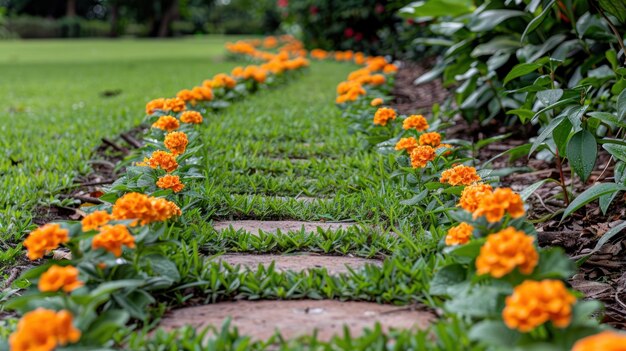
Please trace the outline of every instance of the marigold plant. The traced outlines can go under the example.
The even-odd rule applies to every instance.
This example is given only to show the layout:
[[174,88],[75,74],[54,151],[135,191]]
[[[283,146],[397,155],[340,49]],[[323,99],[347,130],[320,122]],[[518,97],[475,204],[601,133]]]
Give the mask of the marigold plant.
[[100,233],[94,236],[92,240],[92,249],[96,250],[97,249],[102,248],[112,253],[117,257],[121,256],[122,252],[122,247],[125,246],[129,248],[135,248],[135,240],[125,225],[121,224],[115,225],[106,225],[100,229]]
[[388,64],[384,66],[383,71],[383,72],[388,74],[390,73],[394,73],[398,71],[398,67],[393,64]]
[[147,165],[154,169],[159,168],[163,169],[167,172],[171,172],[177,169],[178,165],[175,155],[171,153],[160,150],[158,150],[152,153],[150,158],[146,161]]
[[509,188],[499,188],[491,193],[485,194],[480,199],[477,207],[473,214],[475,218],[482,216],[486,217],[487,221],[494,223],[500,221],[504,216],[508,212],[511,217],[516,218],[522,217],[525,213],[523,201],[520,196]]
[[43,292],[55,292],[61,290],[65,292],[70,292],[83,286],[83,282],[79,280],[79,270],[72,266],[64,266],[52,265],[49,269],[40,276],[38,284],[38,289]]
[[411,151],[410,156],[411,160],[411,164],[413,168],[422,168],[426,167],[427,163],[434,160],[436,156],[435,148],[434,150],[431,146],[418,145]]
[[11,351],[53,351],[58,345],[62,346],[79,341],[81,334],[80,330],[73,326],[73,317],[71,313],[64,310],[57,312],[43,308],[39,308],[25,314],[18,323],[16,331],[9,337],[9,343]]
[[184,123],[195,124],[201,124],[203,120],[202,116],[199,112],[195,111],[186,111],[182,113],[180,117],[180,121]]
[[453,186],[462,185],[470,185],[481,180],[476,171],[475,167],[460,165],[458,165],[450,169],[443,171],[440,180],[441,183],[447,183]]
[[165,99],[163,98],[159,98],[151,101],[146,104],[146,114],[150,115],[151,114],[155,112],[157,110],[163,110],[165,105]]
[[382,105],[384,102],[382,98],[374,98],[370,103],[370,104],[372,107],[376,107]]
[[441,136],[439,133],[435,132],[431,132],[429,133],[425,133],[419,136],[419,144],[422,145],[427,145],[436,148],[440,145],[441,141]]
[[188,144],[188,140],[187,135],[183,132],[171,132],[166,135],[164,140],[164,144],[171,152],[175,156],[184,153]]
[[87,215],[83,218],[81,222],[82,226],[82,231],[85,232],[98,229],[102,226],[108,223],[112,218],[108,212],[100,210],[101,211],[95,211],[92,213]]
[[386,126],[387,122],[390,120],[395,120],[396,116],[396,112],[394,109],[386,107],[382,107],[377,110],[374,117],[374,124],[377,125]]
[[463,222],[456,226],[449,229],[445,240],[446,245],[450,246],[455,245],[462,245],[468,243],[471,237],[474,227],[467,223]]
[[165,199],[150,197],[144,194],[138,193],[128,193],[117,200],[113,206],[112,214],[114,218],[119,220],[132,219],[138,220],[143,225],[158,221],[163,221],[175,216],[179,216],[181,212],[177,205]]
[[179,128],[180,126],[179,120],[172,116],[167,115],[165,116],[161,116],[157,121],[152,124],[152,127],[170,132],[175,130]]
[[459,201],[458,206],[469,212],[474,212],[478,207],[481,198],[487,195],[491,194],[493,189],[491,185],[486,184],[482,183],[475,183],[464,188]]
[[533,244],[534,238],[521,231],[519,231],[512,227],[509,227],[494,234],[489,235],[486,242],[481,248],[479,255],[476,260],[476,265],[477,273],[481,275],[488,274],[495,278],[500,278],[517,268],[524,274],[531,274],[538,263],[539,256],[535,247]]
[[179,176],[167,175],[164,176],[158,179],[156,184],[159,188],[166,189],[171,189],[175,192],[179,192],[184,188],[184,184],[181,183],[180,180]]
[[426,119],[421,115],[412,115],[408,117],[403,121],[403,129],[407,130],[411,129],[415,129],[418,131],[424,131],[428,129],[429,125]]
[[[570,324],[572,313],[572,305],[576,302],[576,298],[569,292],[562,281],[558,280],[547,280],[537,281],[527,280],[515,287],[512,295],[506,298],[506,306],[502,313],[505,324],[511,329],[516,329],[522,332],[528,332],[550,320],[555,327],[564,328]],[[604,349],[593,349],[599,351]]]
[[163,110],[168,111],[176,112],[180,112],[186,109],[186,106],[185,101],[177,97],[169,99],[165,99],[163,107]]
[[626,351],[626,334],[620,333],[613,331],[606,331],[590,336],[584,338],[575,343],[571,351]]
[[415,149],[418,145],[418,140],[413,137],[410,137],[406,138],[402,138],[397,142],[395,146],[395,150],[405,150],[410,154],[414,148]]
[[23,245],[28,249],[27,256],[30,260],[35,260],[43,257],[47,253],[57,248],[61,244],[69,242],[69,231],[62,228],[58,223],[49,223],[31,232],[25,240]]

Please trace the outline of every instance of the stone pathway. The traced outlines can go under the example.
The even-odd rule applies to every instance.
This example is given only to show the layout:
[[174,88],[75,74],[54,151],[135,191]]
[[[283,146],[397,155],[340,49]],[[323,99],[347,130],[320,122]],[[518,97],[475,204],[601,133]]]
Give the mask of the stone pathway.
[[290,231],[299,231],[303,230],[308,233],[316,233],[318,228],[325,230],[334,230],[347,229],[356,225],[356,222],[316,222],[294,221],[287,220],[283,221],[271,221],[249,220],[237,220],[235,221],[222,221],[214,222],[213,226],[215,230],[220,231],[227,229],[231,227],[236,231],[243,230],[252,234],[258,234],[260,230],[267,233],[280,231],[285,234]]
[[287,301],[246,301],[228,302],[177,309],[164,317],[160,326],[167,330],[187,325],[200,329],[211,325],[219,327],[227,318],[231,318],[231,324],[239,329],[240,335],[247,335],[256,340],[266,340],[278,330],[284,338],[289,339],[304,335],[311,335],[317,329],[319,340],[329,340],[335,335],[342,335],[344,325],[349,329],[352,336],[362,335],[365,328],[373,329],[376,323],[380,323],[385,332],[392,328],[410,329],[415,328],[424,329],[435,317],[429,312],[413,310],[409,307],[402,307],[366,302],[344,302],[333,300],[291,300]]
[[310,253],[298,253],[281,255],[269,254],[258,255],[250,254],[225,254],[214,258],[215,261],[225,262],[233,266],[240,265],[242,269],[246,269],[257,270],[259,265],[268,266],[274,261],[276,271],[293,271],[298,272],[313,268],[324,268],[332,275],[349,272],[348,266],[354,270],[358,270],[362,268],[367,264],[371,264],[381,266],[383,261],[372,259],[367,259],[355,257],[343,256],[318,255]]

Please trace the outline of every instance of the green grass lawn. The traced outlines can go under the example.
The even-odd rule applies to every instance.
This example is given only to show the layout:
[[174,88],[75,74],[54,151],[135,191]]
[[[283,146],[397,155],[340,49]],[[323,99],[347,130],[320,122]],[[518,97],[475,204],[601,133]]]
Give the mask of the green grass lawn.
[[[235,38],[230,36],[171,40],[74,40],[10,41],[0,42],[0,190],[0,267],[12,261],[16,255],[11,250],[31,226],[32,211],[36,206],[53,201],[59,189],[70,184],[75,176],[89,172],[90,153],[102,137],[113,136],[138,124],[144,116],[144,104],[153,98],[174,95],[179,89],[191,87],[219,72],[228,72],[237,63],[224,61],[224,43]],[[112,97],[102,97],[101,92],[119,90],[122,94]]]

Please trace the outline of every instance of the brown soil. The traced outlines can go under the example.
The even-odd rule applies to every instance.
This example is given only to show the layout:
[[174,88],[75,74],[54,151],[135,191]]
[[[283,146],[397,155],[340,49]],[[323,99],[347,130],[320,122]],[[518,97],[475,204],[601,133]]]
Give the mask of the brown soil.
[[378,321],[386,332],[391,328],[406,329],[425,329],[435,317],[429,312],[409,307],[402,307],[366,302],[342,302],[334,300],[290,300],[288,301],[239,301],[184,308],[172,311],[163,318],[159,326],[167,330],[187,325],[200,329],[211,325],[219,328],[227,318],[231,318],[231,324],[239,329],[240,334],[250,336],[256,340],[267,340],[278,330],[284,338],[289,339],[304,335],[312,335],[316,329],[320,340],[329,340],[335,335],[343,335],[343,325],[347,326],[352,336],[362,335],[364,328],[372,329]]
[[252,234],[257,234],[260,230],[264,232],[275,232],[279,230],[283,233],[287,233],[289,231],[299,231],[304,228],[305,232],[312,233],[316,233],[318,227],[324,230],[334,230],[345,229],[357,225],[353,222],[314,222],[292,221],[288,220],[282,221],[270,221],[248,220],[237,220],[233,221],[222,221],[214,222],[213,226],[215,230],[220,231],[228,228],[232,226],[234,230],[243,230]]
[[240,265],[245,269],[257,270],[260,265],[267,267],[274,261],[276,271],[294,271],[298,272],[314,268],[325,268],[329,273],[334,275],[349,272],[348,266],[354,270],[362,269],[366,264],[382,265],[382,261],[373,259],[368,259],[346,256],[336,256],[318,255],[310,253],[299,253],[295,254],[277,255],[269,254],[259,255],[237,254],[225,254],[214,258],[214,260],[225,262],[233,266]]
[[442,102],[449,93],[443,87],[439,79],[417,86],[413,84],[415,80],[428,71],[432,60],[425,60],[420,63],[408,62],[403,62],[396,75],[392,94],[394,98],[392,105],[400,114],[410,114],[419,112],[425,109],[424,113],[430,114],[430,108],[433,104]]

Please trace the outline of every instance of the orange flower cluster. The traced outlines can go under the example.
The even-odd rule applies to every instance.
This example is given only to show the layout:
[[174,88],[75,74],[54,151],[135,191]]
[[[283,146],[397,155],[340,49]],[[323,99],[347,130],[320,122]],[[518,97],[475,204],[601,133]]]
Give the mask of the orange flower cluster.
[[195,124],[200,124],[203,122],[203,118],[201,114],[199,112],[195,111],[186,111],[182,113],[180,117],[180,121],[184,123]]
[[108,223],[112,218],[108,212],[104,211],[94,211],[93,213],[89,214],[83,218],[81,222],[82,226],[82,232],[86,232],[99,229],[102,226]]
[[462,245],[468,243],[472,235],[474,228],[469,224],[463,222],[456,226],[449,229],[445,240],[446,245],[450,246],[455,245]]
[[419,145],[412,150],[410,154],[412,168],[422,168],[426,167],[427,163],[434,160],[436,155],[435,149],[429,146]]
[[128,193],[117,200],[114,204],[112,214],[113,218],[120,220],[133,219],[140,221],[141,225],[146,225],[153,222],[166,220],[170,218],[181,214],[181,210],[174,203],[162,198],[157,198],[138,193]]
[[180,154],[184,153],[188,144],[188,140],[187,135],[183,132],[171,132],[173,133],[168,133],[165,137],[164,141],[164,145],[169,149],[174,156],[180,155]]
[[117,257],[121,256],[122,252],[122,246],[125,246],[129,248],[135,248],[135,240],[125,225],[118,224],[116,225],[106,225],[100,229],[100,233],[94,236],[92,240],[92,249],[96,250],[97,249],[102,248],[112,253]]
[[179,128],[180,124],[178,120],[174,117],[167,115],[166,116],[162,116],[154,123],[152,125],[153,128],[156,128],[170,132]]
[[406,138],[402,138],[397,142],[395,146],[395,150],[405,150],[410,154],[414,148],[415,149],[418,145],[418,141],[413,137],[410,137]]
[[150,115],[151,114],[155,112],[157,110],[164,110],[165,103],[165,99],[163,98],[159,98],[151,101],[146,104],[146,114]]
[[61,244],[69,242],[69,231],[61,228],[59,224],[55,223],[49,223],[31,232],[24,242],[24,247],[28,249],[27,256],[30,260],[35,260],[43,257],[47,253],[57,248]]
[[339,94],[336,99],[336,103],[342,104],[347,101],[355,101],[361,96],[366,94],[366,90],[362,86],[360,83],[352,81],[348,81],[342,82],[337,86],[337,93]]
[[394,73],[398,71],[398,67],[393,64],[386,64],[383,69],[383,73],[390,74],[390,73]]
[[274,48],[278,45],[278,41],[275,37],[271,36],[267,36],[269,37],[264,38],[263,42],[263,46],[266,48]]
[[474,212],[478,207],[479,203],[483,196],[491,194],[493,189],[490,185],[482,183],[475,183],[464,188],[460,198],[458,206],[469,212]]
[[324,50],[320,49],[314,49],[310,51],[310,56],[315,59],[320,60],[326,59],[328,56],[328,52]]
[[[512,295],[506,298],[506,306],[503,311],[502,315],[505,323],[510,329],[516,329],[522,332],[528,332],[550,320],[553,325],[559,328],[566,328],[570,323],[572,315],[572,305],[576,302],[576,298],[569,292],[562,281],[558,280],[552,280],[534,281],[528,280],[515,287]],[[594,351],[605,351],[608,349],[602,348],[595,348]]]
[[428,145],[434,148],[436,148],[440,145],[441,141],[441,136],[439,133],[435,132],[428,132],[430,133],[425,133],[419,136],[419,144],[422,145]]
[[424,131],[428,129],[429,125],[426,119],[421,115],[412,115],[408,117],[403,121],[403,128],[404,130],[415,129],[418,131]]
[[370,103],[370,104],[372,107],[376,107],[382,105],[384,101],[383,100],[382,98],[374,98]]
[[241,40],[234,43],[227,43],[226,46],[227,50],[233,53],[247,55],[252,55],[257,51],[254,45],[248,42]]
[[163,107],[164,112],[165,111],[180,112],[186,109],[186,106],[185,101],[177,97],[169,99],[165,99]]
[[203,86],[211,88],[224,88],[231,89],[235,87],[237,83],[235,79],[228,75],[224,73],[219,73],[214,76],[212,80],[206,80],[203,82]]
[[351,61],[354,57],[354,53],[352,50],[348,50],[346,51],[335,51],[334,53],[334,57],[336,61]]
[[85,284],[78,279],[79,273],[78,269],[72,266],[64,266],[52,265],[48,270],[41,275],[38,284],[38,289],[43,292],[55,292],[62,290],[65,292],[70,292],[81,287]]
[[159,168],[164,170],[169,173],[177,169],[178,165],[175,155],[161,150],[157,150],[151,155],[150,159],[146,160],[147,165],[154,169]]
[[626,334],[614,332],[615,331],[604,331],[604,332],[583,338],[574,344],[572,351],[626,351]]
[[486,217],[487,221],[494,223],[500,221],[504,216],[507,211],[512,218],[518,218],[524,215],[525,211],[523,202],[519,194],[515,193],[509,188],[499,188],[491,193],[484,194],[480,199],[477,207],[473,214],[475,218],[482,216]]
[[259,66],[254,65],[251,65],[244,67],[239,66],[234,68],[231,73],[232,77],[242,78],[247,80],[251,79],[259,83],[263,83],[267,78],[267,71]]
[[377,110],[374,116],[374,124],[377,125],[386,126],[387,122],[390,120],[395,120],[396,116],[396,112],[393,108],[382,107]]
[[461,165],[458,165],[450,169],[443,171],[440,180],[441,183],[447,183],[453,186],[462,185],[470,185],[481,180],[474,167]]
[[522,274],[531,274],[538,262],[539,256],[533,244],[534,238],[521,231],[519,231],[512,227],[509,227],[499,232],[489,235],[486,242],[481,248],[480,253],[476,260],[476,268],[479,275],[488,274],[495,278],[500,278],[514,270],[517,267]]
[[171,189],[175,192],[179,192],[184,188],[184,184],[181,183],[180,180],[179,176],[167,175],[164,176],[158,179],[156,184],[159,188],[166,189]]
[[186,102],[190,102],[193,106],[199,101],[209,101],[213,99],[213,93],[211,88],[203,85],[204,86],[198,86],[191,89],[193,90],[185,89],[182,90],[177,93],[177,98],[178,98]]
[[17,330],[9,337],[9,343],[11,351],[52,351],[59,345],[64,346],[68,344],[77,342],[81,336],[81,332],[73,326],[73,317],[71,313],[65,310],[57,312],[41,308],[35,310],[27,313],[18,321]]

